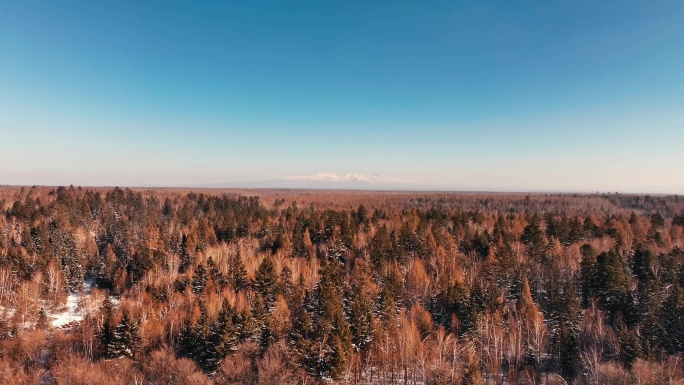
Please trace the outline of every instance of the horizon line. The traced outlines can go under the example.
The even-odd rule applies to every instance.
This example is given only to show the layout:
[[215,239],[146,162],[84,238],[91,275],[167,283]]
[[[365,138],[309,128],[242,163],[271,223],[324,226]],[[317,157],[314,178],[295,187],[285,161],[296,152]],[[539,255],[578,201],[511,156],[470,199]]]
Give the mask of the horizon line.
[[591,191],[547,190],[543,189],[533,190],[515,190],[459,189],[392,189],[380,188],[376,189],[348,188],[343,187],[339,188],[284,187],[243,187],[239,186],[223,187],[212,187],[204,185],[93,185],[58,184],[56,185],[44,184],[23,185],[19,184],[0,184],[0,188],[49,188],[70,187],[86,189],[112,189],[116,188],[127,189],[142,189],[153,190],[157,189],[172,190],[254,190],[309,191],[332,192],[357,192],[380,193],[441,193],[464,194],[511,194],[516,195],[529,194],[533,195],[552,194],[579,195],[587,196],[592,195],[626,195],[643,196],[647,195],[666,196],[679,196],[681,193],[617,191]]

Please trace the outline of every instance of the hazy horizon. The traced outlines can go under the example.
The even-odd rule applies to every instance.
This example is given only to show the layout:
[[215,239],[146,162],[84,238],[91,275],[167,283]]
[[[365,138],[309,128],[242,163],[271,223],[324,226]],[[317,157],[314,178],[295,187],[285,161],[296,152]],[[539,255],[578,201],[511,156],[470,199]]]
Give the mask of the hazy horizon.
[[684,3],[666,1],[655,4],[630,1],[551,3],[538,1],[477,3],[347,2],[271,2],[210,4],[124,1],[108,5],[82,1],[50,2],[0,2],[0,134],[5,145],[0,152],[0,185],[165,186],[171,187],[283,180],[322,173],[376,175],[415,185],[453,188],[460,191],[607,192],[684,194],[684,50]]

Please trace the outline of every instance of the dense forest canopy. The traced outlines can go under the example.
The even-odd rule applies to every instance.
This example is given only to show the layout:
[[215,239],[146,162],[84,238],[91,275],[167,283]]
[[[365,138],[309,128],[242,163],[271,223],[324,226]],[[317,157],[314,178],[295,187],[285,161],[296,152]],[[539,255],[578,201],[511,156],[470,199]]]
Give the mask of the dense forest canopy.
[[0,382],[57,384],[310,384],[325,382],[348,384],[684,384],[684,197],[616,194],[508,194],[266,190],[249,191],[79,188],[69,187],[0,188]]

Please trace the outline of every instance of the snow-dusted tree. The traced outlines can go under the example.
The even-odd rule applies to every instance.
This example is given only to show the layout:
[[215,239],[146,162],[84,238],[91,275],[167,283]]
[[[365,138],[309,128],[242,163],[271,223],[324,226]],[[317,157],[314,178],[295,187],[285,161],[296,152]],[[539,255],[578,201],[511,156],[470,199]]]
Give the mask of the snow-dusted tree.
[[207,281],[207,271],[203,264],[199,264],[195,269],[192,281],[192,289],[193,293],[198,294],[204,294]]
[[260,295],[264,305],[268,312],[271,312],[274,308],[279,292],[279,286],[278,277],[276,272],[274,263],[271,257],[266,257],[259,266],[255,274],[255,280],[254,287],[258,294]]
[[306,306],[296,311],[292,331],[290,335],[290,342],[299,356],[300,363],[310,375],[320,380],[330,380],[339,378],[343,371],[352,347],[352,334],[341,304],[344,304],[342,275],[337,260],[331,260],[324,265],[320,273],[321,278],[312,294],[308,299]]
[[362,351],[366,349],[373,340],[373,334],[374,330],[373,325],[373,303],[361,292],[357,290],[352,299],[348,316],[352,338],[352,344],[357,351]]
[[106,358],[115,358],[115,353],[113,349],[114,333],[113,304],[111,301],[109,296],[107,296],[99,307],[103,318],[101,327],[97,336],[101,353]]
[[239,249],[234,256],[230,260],[229,264],[228,277],[228,281],[235,291],[241,291],[247,289],[249,285],[249,281],[247,277],[247,272],[243,260],[239,251]]
[[142,340],[137,322],[133,321],[130,317],[128,311],[124,309],[122,313],[121,319],[114,330],[112,339],[108,350],[110,351],[111,358],[124,357],[133,358],[139,350],[141,348]]

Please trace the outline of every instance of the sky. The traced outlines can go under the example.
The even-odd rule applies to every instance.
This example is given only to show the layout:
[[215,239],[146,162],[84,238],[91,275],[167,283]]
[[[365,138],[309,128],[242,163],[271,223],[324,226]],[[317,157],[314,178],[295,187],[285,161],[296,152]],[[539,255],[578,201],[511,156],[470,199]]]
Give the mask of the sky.
[[0,0],[0,184],[109,186],[198,185],[227,182],[271,180],[322,173],[373,174],[457,190],[684,193],[684,2],[680,1],[353,1],[66,1]]

